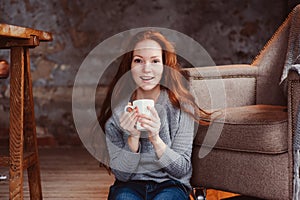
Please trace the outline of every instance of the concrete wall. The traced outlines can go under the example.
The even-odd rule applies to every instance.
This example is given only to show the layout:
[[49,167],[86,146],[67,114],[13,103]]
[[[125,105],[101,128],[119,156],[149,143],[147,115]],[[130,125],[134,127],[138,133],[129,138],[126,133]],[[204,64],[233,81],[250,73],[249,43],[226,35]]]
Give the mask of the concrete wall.
[[[115,1],[95,0],[47,0],[43,1],[37,0],[10,1],[6,0],[0,2],[0,23],[5,23],[35,28],[52,32],[55,39],[49,43],[43,43],[37,48],[31,50],[31,65],[34,88],[35,106],[37,125],[37,131],[40,138],[53,137],[53,144],[79,144],[72,116],[71,104],[72,88],[76,73],[85,56],[97,45],[104,40],[120,32],[133,28],[149,26],[162,27],[177,30],[193,38],[205,48],[217,64],[250,63],[285,18],[293,6],[299,2],[288,0],[181,0],[176,1],[170,0],[155,0],[151,1],[137,0],[119,0]],[[0,137],[5,137],[3,130],[8,127],[8,115],[9,81],[0,80]],[[9,59],[8,51],[1,51],[0,58]],[[100,90],[97,99],[103,98]]]

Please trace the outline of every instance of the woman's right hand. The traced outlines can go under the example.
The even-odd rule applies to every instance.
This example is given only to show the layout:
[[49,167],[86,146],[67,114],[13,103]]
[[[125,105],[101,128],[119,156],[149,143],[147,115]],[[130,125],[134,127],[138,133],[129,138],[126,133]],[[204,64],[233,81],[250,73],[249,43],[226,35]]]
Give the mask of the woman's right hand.
[[129,112],[125,112],[121,115],[120,120],[120,125],[122,128],[130,133],[130,135],[128,138],[128,144],[130,148],[133,152],[138,152],[139,150],[139,140],[141,133],[141,132],[136,129],[135,125],[138,120],[139,119],[137,110],[135,109],[134,109]]
[[125,130],[129,132],[131,136],[138,137],[138,139],[140,135],[140,131],[137,130],[135,126],[137,121],[138,121],[138,114],[136,109],[134,109],[129,112],[125,112],[121,115],[120,120],[120,126]]

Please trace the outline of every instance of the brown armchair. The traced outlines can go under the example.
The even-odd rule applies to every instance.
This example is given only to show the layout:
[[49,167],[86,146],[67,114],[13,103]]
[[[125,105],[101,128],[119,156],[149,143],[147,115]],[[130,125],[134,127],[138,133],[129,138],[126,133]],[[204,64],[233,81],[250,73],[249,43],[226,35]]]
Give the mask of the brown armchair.
[[193,166],[193,173],[191,181],[191,186],[216,189],[266,199],[293,199],[294,190],[293,185],[294,176],[293,141],[296,124],[296,117],[300,99],[300,77],[296,71],[288,70],[288,76],[283,83],[279,85],[286,60],[287,46],[289,42],[291,16],[289,17],[277,31],[251,65],[234,65],[194,68],[184,69],[191,82],[191,88],[195,94],[200,107],[209,110],[219,110],[223,113],[213,120],[210,126],[199,126],[194,141],[192,160]]

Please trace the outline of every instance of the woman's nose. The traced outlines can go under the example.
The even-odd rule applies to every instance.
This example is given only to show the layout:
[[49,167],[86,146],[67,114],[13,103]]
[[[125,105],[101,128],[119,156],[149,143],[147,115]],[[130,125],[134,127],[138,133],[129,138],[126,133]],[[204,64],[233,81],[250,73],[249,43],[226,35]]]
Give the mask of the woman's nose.
[[151,70],[151,63],[150,62],[146,62],[143,67],[143,71],[146,72],[150,72]]

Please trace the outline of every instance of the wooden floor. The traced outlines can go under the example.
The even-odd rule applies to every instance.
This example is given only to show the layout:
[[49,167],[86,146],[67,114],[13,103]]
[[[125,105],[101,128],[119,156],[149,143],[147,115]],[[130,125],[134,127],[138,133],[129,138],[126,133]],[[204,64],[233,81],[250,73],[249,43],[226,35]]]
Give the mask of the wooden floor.
[[[62,147],[58,148],[41,148],[39,151],[41,169],[42,187],[43,199],[48,200],[89,200],[98,200],[107,199],[109,187],[114,182],[114,176],[108,174],[104,168],[100,168],[98,161],[91,156],[84,148],[75,148]],[[207,200],[217,200],[231,197],[236,195],[219,191],[212,190],[208,190]],[[0,181],[0,200],[8,199],[8,181]],[[24,174],[24,199],[29,199],[29,196],[26,171]],[[0,175],[8,175],[8,168],[0,168]]]
[[[64,200],[73,200],[77,199],[82,200],[95,199],[99,200],[103,199],[107,199],[107,197],[109,186],[114,182],[114,177],[107,174],[106,170],[104,168],[100,168],[97,161],[83,148],[73,148],[44,148],[39,150],[40,158],[42,185],[43,199]],[[8,182],[0,182],[0,200],[8,199]],[[24,189],[24,199],[29,199],[27,179],[27,174],[25,174]],[[0,168],[0,174],[8,174],[8,168]]]

